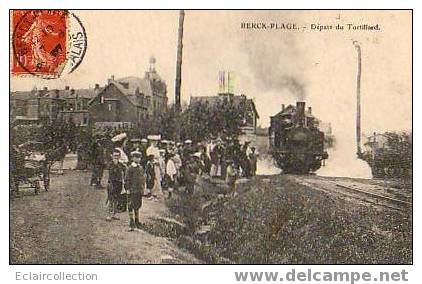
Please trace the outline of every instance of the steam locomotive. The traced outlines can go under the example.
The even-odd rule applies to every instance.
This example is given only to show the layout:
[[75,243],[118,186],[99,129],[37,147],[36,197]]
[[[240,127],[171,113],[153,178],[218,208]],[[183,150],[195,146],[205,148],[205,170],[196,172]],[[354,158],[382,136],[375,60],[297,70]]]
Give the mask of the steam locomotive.
[[312,115],[312,108],[310,107],[305,112],[305,102],[297,102],[296,106],[290,105],[286,107],[282,106],[282,110],[276,115],[271,117],[270,123],[269,134],[270,153],[284,173],[305,174],[318,170],[321,166],[323,161],[328,158],[328,154],[324,149],[324,132],[319,130],[319,120]]

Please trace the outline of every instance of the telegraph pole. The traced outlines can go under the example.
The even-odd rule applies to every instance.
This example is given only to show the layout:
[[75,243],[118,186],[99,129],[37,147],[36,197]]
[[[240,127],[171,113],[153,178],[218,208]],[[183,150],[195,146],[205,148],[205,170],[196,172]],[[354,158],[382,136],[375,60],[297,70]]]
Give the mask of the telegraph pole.
[[357,103],[356,108],[357,106],[356,115],[356,134],[357,152],[357,156],[360,157],[361,153],[361,105],[360,100],[361,78],[361,48],[358,42],[357,41],[353,41],[353,45],[354,45],[357,51],[358,57],[357,75],[356,94]]
[[181,86],[182,64],[182,60],[183,38],[183,34],[184,14],[185,16],[184,10],[180,10],[179,17],[178,38],[177,50],[176,69],[175,93],[175,104],[176,112],[180,112],[181,110]]

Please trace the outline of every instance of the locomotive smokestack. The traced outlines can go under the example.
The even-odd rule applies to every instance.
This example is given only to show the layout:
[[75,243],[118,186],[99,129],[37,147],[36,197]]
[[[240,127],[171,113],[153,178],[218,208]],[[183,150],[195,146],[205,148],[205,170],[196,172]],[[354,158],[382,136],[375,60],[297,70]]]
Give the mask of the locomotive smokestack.
[[285,104],[282,104],[281,106],[281,110],[284,111],[285,107]]
[[357,51],[358,57],[357,75],[356,94],[357,103],[356,105],[357,109],[356,114],[356,133],[357,153],[358,157],[360,157],[361,153],[361,113],[360,96],[361,76],[361,48],[358,42],[354,41],[353,43]]
[[297,102],[296,105],[296,118],[297,122],[300,126],[304,126],[305,118],[305,102]]

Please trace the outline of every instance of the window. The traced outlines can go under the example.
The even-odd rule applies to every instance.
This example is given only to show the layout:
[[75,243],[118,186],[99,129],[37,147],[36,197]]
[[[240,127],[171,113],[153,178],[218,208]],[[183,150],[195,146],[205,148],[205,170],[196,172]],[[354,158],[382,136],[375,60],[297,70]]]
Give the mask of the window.
[[89,116],[85,115],[83,117],[82,125],[87,125],[88,123],[88,117]]

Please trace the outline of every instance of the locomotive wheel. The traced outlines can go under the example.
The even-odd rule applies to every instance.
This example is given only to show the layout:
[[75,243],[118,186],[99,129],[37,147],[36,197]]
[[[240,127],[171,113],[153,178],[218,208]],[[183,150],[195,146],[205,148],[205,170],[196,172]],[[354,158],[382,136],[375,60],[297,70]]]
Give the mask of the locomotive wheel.
[[285,166],[283,170],[284,173],[293,174],[308,174],[310,171],[310,169],[308,165],[307,165],[302,161],[294,160],[296,161],[291,162],[286,165]]
[[374,178],[380,178],[385,177],[385,173],[383,168],[375,166],[373,166],[372,169],[372,174]]

